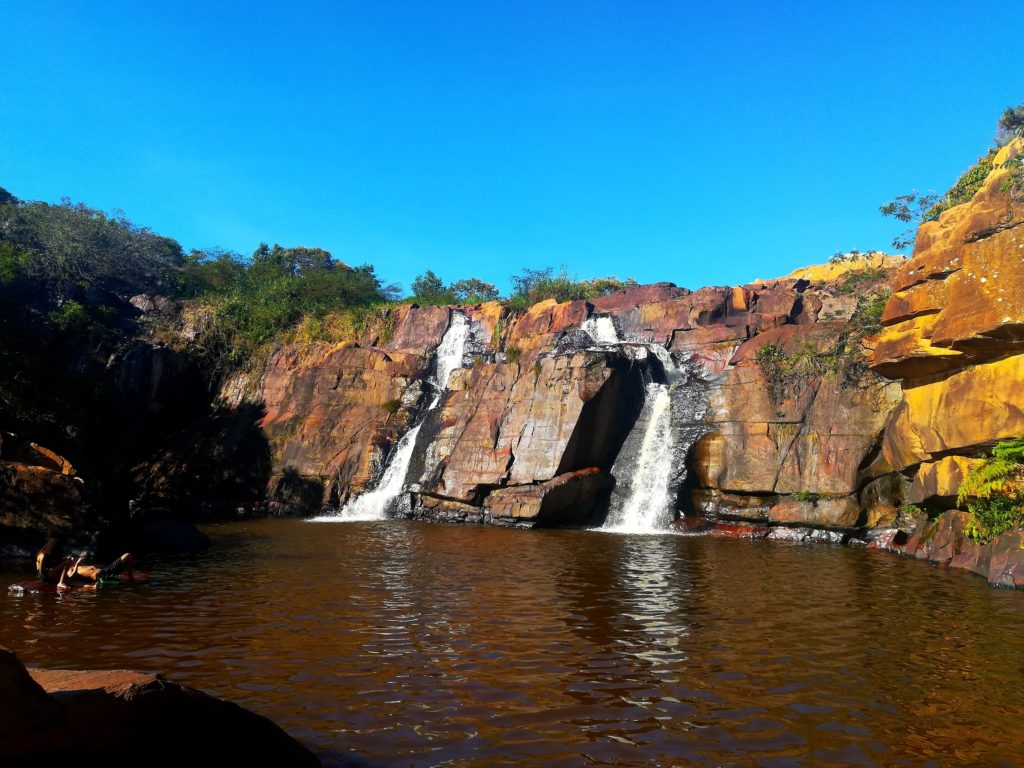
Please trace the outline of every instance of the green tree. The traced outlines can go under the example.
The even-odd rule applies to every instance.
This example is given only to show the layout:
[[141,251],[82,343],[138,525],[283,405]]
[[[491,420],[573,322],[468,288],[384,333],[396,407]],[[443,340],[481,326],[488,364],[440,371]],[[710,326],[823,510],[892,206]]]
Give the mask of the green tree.
[[424,274],[418,275],[411,284],[414,299],[417,303],[432,305],[455,303],[455,297],[451,291],[446,288],[441,278],[428,269]]
[[1013,107],[1007,107],[1002,114],[997,123],[997,130],[995,140],[998,146],[1003,146],[1011,140],[1020,137],[1024,137],[1024,104]]
[[448,288],[458,303],[480,303],[495,300],[499,297],[499,292],[494,285],[476,278],[470,278],[457,281]]

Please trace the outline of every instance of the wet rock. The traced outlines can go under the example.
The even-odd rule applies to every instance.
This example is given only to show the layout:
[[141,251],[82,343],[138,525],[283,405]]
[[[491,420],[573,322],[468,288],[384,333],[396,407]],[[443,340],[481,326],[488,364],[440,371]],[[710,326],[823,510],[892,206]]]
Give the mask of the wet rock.
[[836,531],[828,531],[819,529],[799,527],[780,527],[772,527],[767,535],[768,539],[777,541],[827,543],[832,544],[843,544],[846,536]]
[[771,529],[767,526],[721,522],[715,522],[706,533],[711,536],[724,538],[747,539],[758,539],[767,537]]
[[778,497],[773,495],[735,494],[711,488],[701,488],[690,491],[690,498],[693,508],[705,515],[715,518],[768,521],[770,509],[778,502]]
[[970,540],[965,533],[969,513],[951,509],[932,521],[922,517],[903,549],[906,554],[951,568],[968,570],[986,578],[991,585],[1015,588],[1024,588],[1024,531],[1012,531],[1002,534],[983,544]]
[[908,538],[906,532],[896,528],[876,528],[865,533],[865,540],[869,549],[875,549],[887,551],[900,552],[907,542]]

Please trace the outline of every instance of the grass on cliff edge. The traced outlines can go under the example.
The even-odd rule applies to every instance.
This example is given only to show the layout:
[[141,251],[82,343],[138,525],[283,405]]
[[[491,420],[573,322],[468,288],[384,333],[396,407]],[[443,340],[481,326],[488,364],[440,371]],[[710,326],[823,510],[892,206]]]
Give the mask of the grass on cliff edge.
[[966,503],[970,516],[966,530],[967,535],[977,541],[988,541],[1002,533],[1024,526],[1024,437],[1000,442],[992,450],[990,455],[973,469],[961,485],[958,495],[958,507]]

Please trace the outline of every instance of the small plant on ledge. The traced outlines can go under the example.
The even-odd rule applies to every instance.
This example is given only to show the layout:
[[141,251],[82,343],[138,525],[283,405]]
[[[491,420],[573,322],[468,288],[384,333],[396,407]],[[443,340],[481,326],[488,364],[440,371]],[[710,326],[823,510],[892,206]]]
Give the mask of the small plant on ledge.
[[401,405],[401,401],[398,399],[389,399],[381,404],[381,408],[390,414],[395,414],[399,409]]
[[819,494],[812,492],[802,490],[794,493],[793,497],[797,502],[805,503],[816,504],[821,497]]

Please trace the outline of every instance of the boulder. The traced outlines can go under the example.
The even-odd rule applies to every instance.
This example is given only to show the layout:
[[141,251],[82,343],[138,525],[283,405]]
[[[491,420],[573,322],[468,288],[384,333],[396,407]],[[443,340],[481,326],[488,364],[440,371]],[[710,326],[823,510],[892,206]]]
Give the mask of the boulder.
[[985,578],[993,586],[1024,588],[1024,531],[1017,530],[1004,533],[983,544],[972,540],[966,536],[965,531],[969,515],[964,511],[950,510],[931,521],[923,516],[904,546],[894,543],[888,545],[891,549],[950,568],[968,570]]
[[777,524],[800,524],[827,528],[850,529],[856,528],[861,512],[857,499],[851,496],[838,498],[822,498],[812,502],[808,501],[788,500],[773,506],[769,511],[769,522]]
[[272,722],[231,703],[173,683],[158,675],[127,671],[94,671],[26,669],[11,652],[0,648],[0,697],[5,703],[5,716],[0,719],[0,760],[6,764],[55,764],[59,762],[113,760],[134,763],[140,759],[160,765],[188,762],[207,764],[236,764],[319,765],[319,760]]
[[544,483],[505,487],[492,492],[483,503],[494,519],[511,519],[517,522],[530,522],[542,525],[552,523],[561,525],[584,524],[591,521],[599,503],[605,499],[613,484],[612,478],[600,469],[593,467],[559,475]]

